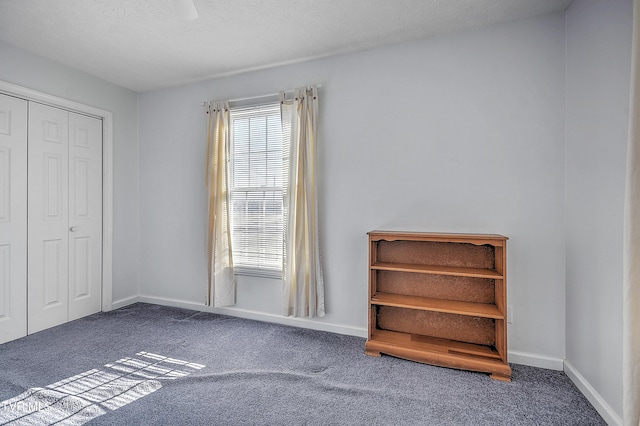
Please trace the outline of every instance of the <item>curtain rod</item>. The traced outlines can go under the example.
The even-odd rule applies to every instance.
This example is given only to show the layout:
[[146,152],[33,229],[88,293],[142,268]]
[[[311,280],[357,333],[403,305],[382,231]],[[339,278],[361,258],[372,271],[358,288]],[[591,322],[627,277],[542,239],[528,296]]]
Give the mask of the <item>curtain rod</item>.
[[[250,100],[256,100],[264,98],[274,97],[279,96],[279,93],[270,93],[272,94],[267,94],[255,96],[246,97],[230,99],[229,100],[230,103],[235,102],[242,102]],[[211,101],[202,101],[202,107],[210,106]],[[291,89],[287,90],[284,90],[285,93],[289,93],[294,91],[296,89]],[[323,84],[315,84],[316,88],[321,88]],[[314,86],[315,85],[308,85],[307,88]]]

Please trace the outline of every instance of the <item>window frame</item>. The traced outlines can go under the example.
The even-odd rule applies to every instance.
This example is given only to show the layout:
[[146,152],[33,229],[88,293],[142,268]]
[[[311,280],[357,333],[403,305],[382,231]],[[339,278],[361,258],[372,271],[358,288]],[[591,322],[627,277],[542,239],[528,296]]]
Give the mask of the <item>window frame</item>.
[[[241,106],[231,106],[229,120],[230,132],[229,163],[229,196],[230,212],[229,216],[231,233],[232,249],[232,257],[234,265],[234,274],[238,275],[259,277],[273,279],[282,279],[284,259],[286,252],[284,245],[285,224],[286,214],[284,210],[285,175],[288,171],[288,163],[285,158],[284,142],[285,138],[281,136],[280,140],[282,144],[280,161],[282,161],[282,186],[236,186],[235,151],[234,119],[238,119],[237,115],[245,116],[241,118],[250,118],[254,116],[260,116],[267,117],[277,112],[280,126],[282,126],[280,114],[280,101],[274,101],[255,105]],[[245,264],[237,266],[236,259],[236,236],[234,231],[236,214],[234,208],[234,194],[241,193],[247,194],[252,193],[258,193],[273,192],[280,195],[281,219],[282,226],[280,231],[281,239],[279,257],[281,261],[277,269],[255,265],[249,266]],[[265,197],[262,202],[264,208],[269,199]],[[260,222],[262,228],[266,227],[265,222]],[[269,152],[267,147],[265,155]]]

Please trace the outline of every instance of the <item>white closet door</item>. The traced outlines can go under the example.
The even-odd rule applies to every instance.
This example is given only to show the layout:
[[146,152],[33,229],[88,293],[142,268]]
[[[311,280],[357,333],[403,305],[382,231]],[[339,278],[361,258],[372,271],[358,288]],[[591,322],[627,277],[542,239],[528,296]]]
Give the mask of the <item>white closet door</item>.
[[68,154],[69,112],[30,101],[29,105],[28,168],[29,189],[28,195],[28,332],[33,333],[66,322],[68,318],[68,267],[69,263],[68,248],[69,233],[68,196]]
[[27,101],[0,94],[0,344],[27,335],[27,292],[27,196]]
[[70,113],[69,120],[69,282],[69,321],[101,311],[102,209],[102,121],[97,119],[78,114]]

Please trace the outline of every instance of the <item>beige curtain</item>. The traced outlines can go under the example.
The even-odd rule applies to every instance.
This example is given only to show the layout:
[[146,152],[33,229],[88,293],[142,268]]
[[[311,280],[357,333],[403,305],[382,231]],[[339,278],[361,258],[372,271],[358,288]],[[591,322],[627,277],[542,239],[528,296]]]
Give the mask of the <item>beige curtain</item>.
[[317,86],[312,87],[296,89],[291,100],[286,100],[284,93],[280,94],[282,110],[284,153],[284,161],[288,161],[289,172],[284,181],[285,243],[285,252],[283,270],[283,282],[284,314],[299,317],[325,316],[324,297],[324,287],[320,256],[320,247],[318,233],[318,213],[316,175],[316,142],[318,106]]
[[209,275],[207,305],[216,307],[227,306],[235,304],[235,278],[233,268],[229,213],[228,190],[228,168],[230,139],[229,106],[228,101],[213,102],[209,110],[206,181],[208,190],[208,253]]
[[640,420],[640,0],[634,0],[633,14],[634,16],[633,31],[631,88],[630,115],[630,124],[627,159],[626,191],[625,196],[624,252],[623,324],[623,403],[624,410],[623,417],[625,426],[640,426]]

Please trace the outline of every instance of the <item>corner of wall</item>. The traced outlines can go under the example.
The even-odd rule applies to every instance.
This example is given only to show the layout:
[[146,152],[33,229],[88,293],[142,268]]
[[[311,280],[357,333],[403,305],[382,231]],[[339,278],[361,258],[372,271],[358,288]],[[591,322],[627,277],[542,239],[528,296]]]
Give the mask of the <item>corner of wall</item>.
[[564,372],[599,413],[608,425],[618,425],[622,426],[622,420],[607,402],[579,372],[569,361],[565,360],[564,363]]
[[[140,99],[141,93],[136,91],[136,129],[135,133],[136,141],[136,177],[135,181],[136,189],[136,214],[135,216],[137,233],[136,234],[137,262],[140,263],[142,253],[141,250],[141,230],[140,225],[142,222],[140,204],[140,124],[139,126],[140,118]],[[138,299],[141,293],[141,268],[137,267],[135,274],[136,285],[135,288],[135,298]]]

